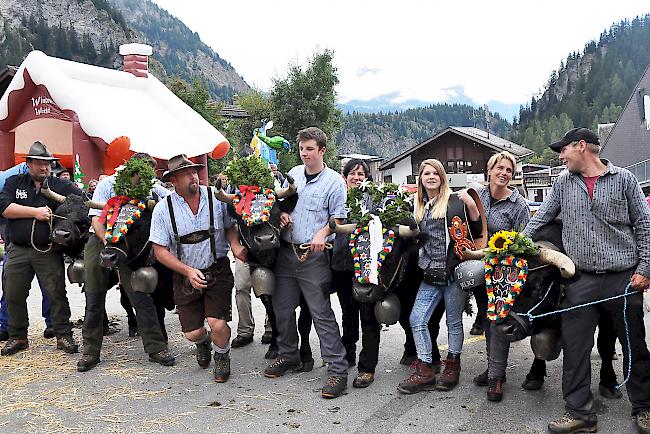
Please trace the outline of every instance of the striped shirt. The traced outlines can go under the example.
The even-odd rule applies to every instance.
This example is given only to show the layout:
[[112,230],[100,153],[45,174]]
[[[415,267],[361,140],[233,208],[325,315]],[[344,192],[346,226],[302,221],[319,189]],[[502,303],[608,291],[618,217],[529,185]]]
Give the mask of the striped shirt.
[[522,230],[530,220],[530,211],[525,199],[519,193],[517,189],[513,189],[510,196],[494,203],[492,203],[489,187],[483,187],[477,190],[481,201],[485,210],[488,230],[488,237],[501,230]]
[[634,175],[627,170],[613,165],[607,160],[601,159],[608,168],[596,182],[592,200],[589,199],[587,188],[582,176],[565,171],[556,180],[549,195],[523,232],[530,236],[561,213],[563,218],[562,240],[567,254],[580,270],[588,272],[607,271],[621,271],[636,267],[636,272],[650,278],[650,212],[638,182]]
[[[171,195],[173,209],[179,237],[198,231],[209,229],[208,188],[201,186],[198,213],[194,214],[185,200],[175,191]],[[165,247],[169,247],[170,251],[176,255],[176,248],[167,199],[158,202],[153,212],[150,231],[149,241]],[[210,239],[194,244],[181,244],[181,261],[191,267],[198,269],[205,269],[214,263],[210,247]],[[215,243],[217,258],[225,257],[229,248],[224,229],[230,228],[234,222],[227,214],[225,203],[213,198],[215,236]]]
[[[311,242],[316,233],[328,224],[330,216],[341,219],[346,218],[347,214],[345,207],[346,197],[346,190],[345,183],[341,175],[326,166],[312,181],[306,182],[305,165],[300,165],[291,169],[288,174],[295,180],[298,196],[298,201],[291,215],[293,223],[288,229],[282,232],[282,237],[285,241],[298,244]],[[332,240],[334,235],[330,235],[326,240]]]

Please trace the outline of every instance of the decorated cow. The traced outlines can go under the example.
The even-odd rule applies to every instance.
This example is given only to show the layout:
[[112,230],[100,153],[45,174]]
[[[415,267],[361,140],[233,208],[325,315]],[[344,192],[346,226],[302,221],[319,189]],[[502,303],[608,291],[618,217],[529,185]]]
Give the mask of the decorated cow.
[[215,196],[221,201],[227,204],[229,214],[236,220],[242,243],[248,250],[248,263],[250,271],[252,288],[255,294],[264,304],[272,329],[272,340],[267,358],[277,351],[277,333],[271,299],[275,283],[274,276],[272,271],[280,244],[280,214],[292,202],[295,206],[296,188],[292,179],[288,177],[289,187],[273,189],[273,178],[270,170],[261,158],[254,155],[250,155],[230,161],[226,172],[230,180],[240,188],[236,194],[228,194],[223,191],[221,179],[217,179]]
[[[497,331],[505,335],[511,343],[531,336],[531,347],[536,358],[527,378],[540,378],[540,388],[546,371],[544,362],[558,358],[561,351],[561,318],[559,314],[553,314],[559,307],[566,281],[580,278],[572,261],[564,253],[561,235],[562,227],[559,222],[553,221],[538,230],[532,240],[524,238],[520,233],[501,231],[493,236],[487,249],[465,252],[466,257],[484,260],[486,287],[488,295],[488,318],[497,324]],[[598,348],[602,359],[601,372],[601,386],[605,386],[608,390],[601,390],[602,396],[613,397],[620,396],[620,392],[614,390],[612,382],[616,377],[611,357],[601,352],[614,348],[615,334],[610,324],[600,323],[599,342]]]

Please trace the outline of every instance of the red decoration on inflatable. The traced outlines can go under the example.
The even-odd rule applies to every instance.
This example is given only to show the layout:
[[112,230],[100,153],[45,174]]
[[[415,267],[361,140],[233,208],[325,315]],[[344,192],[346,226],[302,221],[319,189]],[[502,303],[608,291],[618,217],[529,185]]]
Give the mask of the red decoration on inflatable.
[[211,153],[210,156],[213,159],[220,159],[226,156],[230,149],[230,145],[228,141],[225,141],[218,144]]
[[104,158],[104,174],[111,175],[115,172],[115,168],[121,165],[131,157],[135,153],[129,149],[131,144],[129,137],[125,136],[121,136],[114,139],[108,146]]

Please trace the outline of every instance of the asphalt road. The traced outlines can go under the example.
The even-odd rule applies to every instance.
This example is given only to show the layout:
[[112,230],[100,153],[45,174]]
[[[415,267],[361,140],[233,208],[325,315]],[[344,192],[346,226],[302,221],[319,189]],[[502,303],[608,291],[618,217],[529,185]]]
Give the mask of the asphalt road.
[[[231,379],[225,384],[213,383],[211,369],[203,370],[196,364],[193,346],[183,338],[176,315],[169,313],[166,322],[170,337],[170,348],[177,358],[176,367],[163,367],[149,362],[139,338],[128,338],[125,313],[119,304],[119,291],[109,290],[107,305],[109,316],[117,321],[121,332],[105,338],[100,365],[87,373],[76,373],[77,354],[71,356],[55,350],[55,341],[42,339],[43,321],[40,317],[40,292],[34,284],[29,300],[30,318],[30,349],[15,356],[0,358],[0,433],[27,432],[106,432],[110,433],[171,432],[321,433],[332,432],[382,433],[469,432],[502,433],[545,433],[548,422],[563,414],[561,391],[561,359],[549,363],[546,382],[542,390],[530,393],[520,387],[533,359],[528,340],[512,344],[503,401],[499,403],[487,402],[484,389],[474,385],[471,379],[485,369],[485,340],[468,334],[473,320],[464,316],[466,339],[462,359],[461,384],[451,392],[426,392],[408,396],[397,393],[396,385],[409,374],[409,368],[398,363],[402,353],[404,334],[399,325],[384,328],[375,382],[367,389],[351,388],[356,369],[351,368],[348,392],[338,399],[326,400],[318,395],[327,370],[320,365],[318,338],[313,330],[310,338],[317,366],[312,372],[287,375],[273,381],[260,375],[268,362],[263,357],[267,347],[259,342],[263,329],[264,310],[259,300],[253,300],[256,323],[255,343],[231,351]],[[625,394],[623,399],[611,401],[597,397],[600,433],[634,433],[629,404]],[[84,301],[79,286],[70,284],[68,288],[73,322],[83,316]],[[599,358],[594,348],[592,353],[593,391],[597,393]],[[438,344],[446,351],[446,329],[443,324]],[[615,366],[621,381],[622,359],[620,345]],[[340,308],[334,295],[332,300],[340,325]],[[75,329],[75,337],[81,341],[81,329]],[[646,315],[646,330],[650,324],[650,316]]]

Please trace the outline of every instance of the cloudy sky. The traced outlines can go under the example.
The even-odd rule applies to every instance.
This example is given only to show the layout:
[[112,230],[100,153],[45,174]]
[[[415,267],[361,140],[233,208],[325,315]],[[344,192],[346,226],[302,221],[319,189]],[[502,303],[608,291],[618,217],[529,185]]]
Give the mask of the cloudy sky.
[[153,0],[160,6],[183,21],[223,58],[230,62],[248,83],[263,90],[268,90],[273,77],[282,77],[290,63],[304,64],[317,49],[333,49],[341,83],[337,89],[341,103],[353,99],[369,99],[395,93],[397,101],[411,99],[443,102],[460,85],[466,95],[480,104],[493,100],[509,104],[525,103],[543,86],[552,70],[572,51],[581,51],[589,40],[598,38],[601,32],[615,22],[650,12],[650,2],[638,0],[601,1],[565,0],[432,1],[336,0],[313,2],[307,0],[247,1],[187,0]]

